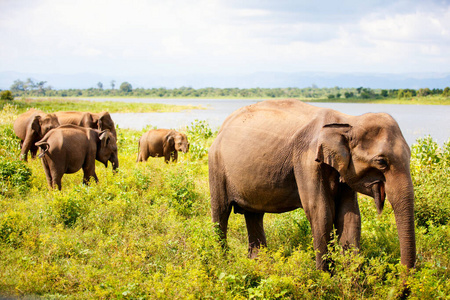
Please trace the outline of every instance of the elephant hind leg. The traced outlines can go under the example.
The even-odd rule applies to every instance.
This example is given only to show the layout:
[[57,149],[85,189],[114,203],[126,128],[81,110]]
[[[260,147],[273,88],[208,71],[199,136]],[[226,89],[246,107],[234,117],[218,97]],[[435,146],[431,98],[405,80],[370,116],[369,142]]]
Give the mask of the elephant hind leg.
[[222,173],[223,172],[217,172],[214,167],[213,168],[210,163],[209,175],[211,203],[212,222],[216,224],[220,240],[222,244],[223,248],[226,248],[226,244],[228,223],[229,217],[231,213],[232,207],[228,199],[228,195],[226,185],[226,181]]
[[48,185],[51,188],[53,188],[53,184],[52,173],[50,170],[50,168],[47,161],[44,156],[44,159],[43,157],[42,162]]
[[137,162],[144,162],[148,160],[149,154],[148,149],[145,149],[145,147],[141,147],[140,143],[139,145],[139,150],[137,160]]
[[58,188],[58,190],[61,190],[62,176],[63,178],[64,173],[63,171],[54,167],[50,167],[49,171],[50,175],[50,178],[47,177],[47,179],[51,188],[56,189],[54,188]]
[[246,222],[247,232],[248,232],[249,252],[248,254],[250,258],[255,258],[257,255],[261,246],[267,247],[267,244],[263,224],[264,213],[255,213],[246,211],[244,214]]

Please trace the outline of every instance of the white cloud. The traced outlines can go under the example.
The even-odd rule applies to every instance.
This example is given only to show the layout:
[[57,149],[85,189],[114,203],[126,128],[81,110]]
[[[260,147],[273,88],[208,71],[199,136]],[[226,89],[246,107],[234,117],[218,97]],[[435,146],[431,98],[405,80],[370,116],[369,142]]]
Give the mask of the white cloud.
[[369,1],[359,10],[351,0],[345,1],[338,6],[330,4],[334,9],[322,10],[319,4],[297,3],[293,1],[280,2],[276,5],[270,1],[230,6],[226,0],[183,1],[179,0],[155,1],[86,0],[62,1],[47,0],[31,1],[0,1],[0,9],[3,13],[0,22],[0,71],[9,70],[37,72],[44,70],[71,73],[85,71],[102,73],[137,74],[154,73],[161,74],[212,73],[249,73],[259,71],[352,71],[370,72],[431,71],[438,68],[450,70],[449,46],[450,42],[450,6],[439,2],[425,7],[418,2],[406,3],[402,1],[384,2],[381,7]]

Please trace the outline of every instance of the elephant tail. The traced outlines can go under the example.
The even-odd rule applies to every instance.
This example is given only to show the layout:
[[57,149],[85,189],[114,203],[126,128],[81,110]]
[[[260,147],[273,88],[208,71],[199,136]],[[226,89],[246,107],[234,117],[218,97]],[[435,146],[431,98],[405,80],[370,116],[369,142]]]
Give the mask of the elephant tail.
[[42,158],[47,153],[50,148],[50,144],[47,142],[37,142],[35,145],[41,148],[41,152],[38,157],[38,158]]

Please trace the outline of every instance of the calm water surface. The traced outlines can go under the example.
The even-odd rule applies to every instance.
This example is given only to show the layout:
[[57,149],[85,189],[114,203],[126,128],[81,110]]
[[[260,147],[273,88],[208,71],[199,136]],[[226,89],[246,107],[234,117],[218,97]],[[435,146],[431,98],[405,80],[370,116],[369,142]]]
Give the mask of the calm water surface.
[[[112,101],[131,102],[162,103],[180,105],[200,105],[207,109],[201,110],[191,110],[174,113],[118,113],[112,114],[112,118],[120,128],[126,128],[141,129],[148,125],[155,126],[159,128],[169,128],[178,129],[190,124],[195,120],[206,120],[213,129],[218,129],[226,117],[238,108],[258,102],[258,100],[238,99],[153,99],[132,98],[128,99],[104,99],[95,101]],[[331,108],[350,115],[359,115],[369,112],[386,112],[393,116],[398,122],[407,142],[411,144],[415,142],[417,138],[423,137],[429,134],[441,145],[450,138],[450,106],[422,105],[367,104],[333,103],[311,103],[315,106]]]

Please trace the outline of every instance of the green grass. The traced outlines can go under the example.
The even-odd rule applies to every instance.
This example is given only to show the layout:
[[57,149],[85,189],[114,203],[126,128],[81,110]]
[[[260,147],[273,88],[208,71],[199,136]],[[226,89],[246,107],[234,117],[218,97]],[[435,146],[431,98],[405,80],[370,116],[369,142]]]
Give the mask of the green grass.
[[[161,112],[178,112],[183,110],[196,109],[202,109],[201,107],[190,105],[174,105],[159,103],[134,103],[110,101],[95,101],[71,99],[51,98],[26,98],[22,99],[17,99],[12,102],[17,107],[19,112],[23,112],[27,109],[31,107],[44,111],[48,113],[60,111],[85,111],[96,112],[107,111],[111,113],[138,113]],[[0,107],[1,107],[8,102],[0,101]]]
[[265,221],[268,246],[255,261],[247,258],[247,237],[244,218],[240,215],[230,215],[228,243],[230,249],[226,257],[222,254],[210,215],[207,158],[207,151],[216,134],[202,121],[194,123],[186,130],[191,142],[191,151],[187,154],[179,153],[178,164],[165,164],[162,159],[150,158],[147,163],[136,163],[137,141],[143,131],[118,129],[120,169],[116,175],[99,163],[96,168],[100,183],[82,186],[82,172],[63,175],[62,191],[48,190],[40,160],[18,161],[19,152],[11,124],[20,110],[8,104],[0,113],[0,165],[3,185],[0,195],[0,296],[39,297],[46,299],[276,299],[392,299],[400,297],[405,283],[409,286],[412,299],[427,299],[448,298],[450,294],[450,215],[449,145],[439,148],[428,139],[419,141],[413,150],[412,171],[416,191],[417,241],[418,254],[417,267],[410,275],[401,265],[395,220],[392,209],[388,202],[382,215],[378,217],[372,198],[362,196],[359,201],[363,218],[361,252],[342,255],[339,247],[330,245],[330,255],[335,262],[333,274],[316,270],[310,228],[303,210],[280,214],[266,214]]
[[346,99],[342,98],[338,99],[334,98],[334,99],[323,98],[319,99],[313,99],[313,100],[306,98],[300,100],[307,102],[315,102],[338,103],[356,103],[379,104],[391,104],[414,105],[450,105],[450,97],[434,96],[428,96],[424,97],[416,96],[418,97],[406,98],[392,98],[372,99],[368,99],[350,98]]

